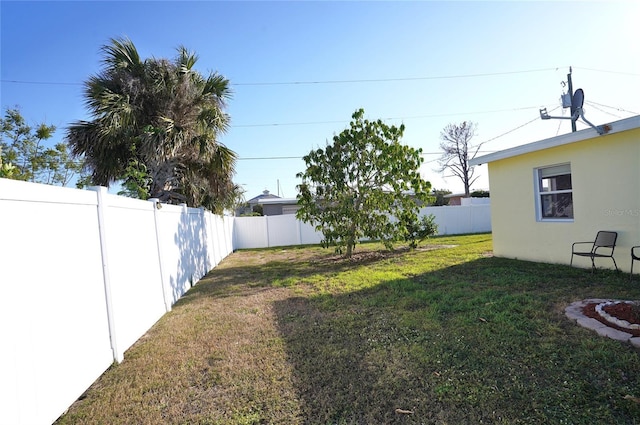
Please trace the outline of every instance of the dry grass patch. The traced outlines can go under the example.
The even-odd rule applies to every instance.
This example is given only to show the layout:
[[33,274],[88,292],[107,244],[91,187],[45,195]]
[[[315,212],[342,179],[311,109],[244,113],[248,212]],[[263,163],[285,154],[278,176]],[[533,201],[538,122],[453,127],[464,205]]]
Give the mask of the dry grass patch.
[[[216,296],[222,289],[217,287],[212,276],[198,284],[198,291],[193,291],[180,302],[125,354],[125,360],[107,371],[87,392],[85,398],[75,404],[58,423],[151,424],[170,423],[174,424],[271,423],[287,423],[299,414],[296,391],[292,383],[292,373],[282,338],[277,328],[273,308],[274,303],[290,296],[288,289],[253,286],[256,282],[250,279],[235,286],[228,281],[225,296]],[[236,263],[242,264],[243,253],[220,267],[235,268]]]

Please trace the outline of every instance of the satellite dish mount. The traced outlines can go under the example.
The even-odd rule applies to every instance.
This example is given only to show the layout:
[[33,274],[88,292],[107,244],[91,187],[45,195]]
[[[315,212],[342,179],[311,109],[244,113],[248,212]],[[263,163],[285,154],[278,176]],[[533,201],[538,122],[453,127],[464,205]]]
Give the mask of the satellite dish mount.
[[577,89],[574,94],[572,87],[571,72],[571,66],[567,77],[568,79],[568,84],[569,92],[561,95],[561,99],[563,108],[570,108],[571,116],[567,117],[550,116],[545,108],[540,109],[540,116],[542,120],[555,119],[569,119],[572,123],[572,132],[576,132],[576,121],[580,118],[587,124],[594,129],[601,135],[606,133],[608,130],[608,126],[595,126],[585,118],[583,109],[584,99],[584,93],[582,89]]

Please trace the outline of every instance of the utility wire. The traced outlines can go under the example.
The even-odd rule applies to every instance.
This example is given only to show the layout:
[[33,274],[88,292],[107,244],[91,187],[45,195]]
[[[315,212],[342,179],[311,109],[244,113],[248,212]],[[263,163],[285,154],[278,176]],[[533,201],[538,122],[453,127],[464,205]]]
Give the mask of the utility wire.
[[83,83],[71,82],[60,82],[36,81],[20,80],[16,80],[0,79],[0,82],[4,83],[21,84],[44,85],[64,85],[68,86],[77,85],[79,86],[84,84]]
[[341,84],[360,83],[383,82],[408,81],[431,80],[448,79],[471,78],[493,76],[507,75],[538,72],[553,71],[557,70],[561,67],[555,67],[553,68],[533,69],[529,70],[488,73],[466,74],[453,75],[435,76],[411,77],[388,78],[380,79],[362,79],[340,80],[301,81],[285,82],[265,82],[239,83],[231,84],[238,86],[257,86],[280,85],[304,85],[327,84]]
[[[303,156],[275,156],[271,157],[240,157],[236,160],[293,160],[291,159],[299,160],[303,158]],[[442,155],[442,152],[421,152],[420,154],[421,156],[434,155]],[[496,151],[477,151],[480,153],[491,153]]]
[[[557,130],[556,135],[557,136],[558,136],[562,123],[565,120],[557,120],[559,121]],[[565,110],[563,107],[562,112],[562,116],[563,118],[565,114]]]
[[579,67],[575,67],[574,65],[573,69],[578,69],[596,72],[609,73],[623,75],[636,76],[640,76],[640,74],[636,73],[623,72],[619,71],[605,70],[589,68]]
[[596,102],[590,101],[585,100],[585,103],[592,105],[590,106],[597,105],[603,107],[617,110],[617,111],[630,113],[636,115],[639,113],[631,111],[619,107],[615,107]]
[[[277,157],[240,157],[236,160],[272,160],[295,159],[301,159],[301,156],[281,156]],[[526,126],[538,120],[539,116],[499,135],[485,141],[480,144],[488,143],[513,132]],[[441,155],[443,152],[422,152],[421,154],[424,156],[429,155]],[[478,153],[491,153],[496,151],[478,151]],[[432,163],[439,159],[435,159],[425,162],[424,164]],[[557,105],[557,107],[548,112],[553,112],[561,107]]]
[[[413,119],[434,118],[460,115],[481,114],[508,112],[532,109],[537,109],[537,106],[527,106],[525,107],[520,107],[508,109],[492,110],[483,111],[463,112],[440,114],[423,115],[403,117],[392,117],[380,118],[384,121],[389,120],[408,120]],[[249,124],[230,125],[230,127],[235,128],[269,127],[274,126],[314,125],[325,124],[345,123],[343,119],[338,121],[323,121],[301,122],[279,123]]]
[[[526,126],[540,119],[539,115],[533,119],[522,124],[512,129],[494,137],[483,142],[478,145],[475,145],[475,147],[491,142],[499,138],[509,134]],[[425,164],[432,163],[438,161],[438,159],[436,159],[425,162]],[[561,107],[557,105],[557,107],[548,112],[553,112],[559,108]],[[495,151],[482,151],[485,152],[490,153]]]
[[[538,120],[539,116],[537,117],[501,134],[496,136],[481,143],[481,145],[488,143],[509,134],[530,124]],[[266,160],[289,159],[300,159],[303,157],[295,156],[284,156],[280,157],[241,157],[237,160]],[[439,155],[443,152],[422,152],[422,156],[429,155]],[[491,153],[495,151],[479,151],[479,153]],[[557,105],[557,107],[548,112],[553,112],[561,107]],[[425,162],[425,164],[437,161],[437,159]]]
[[597,110],[606,114],[614,117],[619,119],[622,118],[618,115],[612,113],[601,108],[590,102],[586,101],[585,103]]
[[[511,133],[532,123],[540,119],[540,116],[538,116],[533,119],[504,133],[501,134],[485,141],[482,143],[484,144],[488,143]],[[561,107],[557,105],[557,107],[548,112],[553,112],[559,108]]]
[[[343,84],[362,83],[383,82],[406,81],[432,80],[445,79],[473,78],[482,77],[507,75],[539,72],[554,71],[564,67],[555,67],[551,68],[546,68],[525,70],[488,73],[465,74],[453,75],[432,76],[387,78],[371,79],[330,80],[302,81],[264,82],[230,83],[231,86],[268,86],[291,85],[306,85],[329,84]],[[0,82],[18,84],[51,85],[82,85],[85,83],[70,82],[34,81],[26,80],[0,79]]]

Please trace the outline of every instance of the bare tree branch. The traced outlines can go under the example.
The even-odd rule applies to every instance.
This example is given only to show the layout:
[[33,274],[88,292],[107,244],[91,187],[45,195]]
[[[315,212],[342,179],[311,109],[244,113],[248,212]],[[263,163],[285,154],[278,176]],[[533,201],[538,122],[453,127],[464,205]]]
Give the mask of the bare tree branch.
[[477,124],[465,121],[459,124],[450,123],[443,129],[440,135],[441,142],[440,147],[443,153],[439,160],[440,167],[437,171],[441,173],[448,171],[458,178],[463,182],[465,190],[465,196],[469,197],[470,191],[470,186],[476,181],[478,177],[473,178],[474,172],[474,168],[469,166],[469,160],[475,158],[483,143],[473,146],[469,144],[475,135]]

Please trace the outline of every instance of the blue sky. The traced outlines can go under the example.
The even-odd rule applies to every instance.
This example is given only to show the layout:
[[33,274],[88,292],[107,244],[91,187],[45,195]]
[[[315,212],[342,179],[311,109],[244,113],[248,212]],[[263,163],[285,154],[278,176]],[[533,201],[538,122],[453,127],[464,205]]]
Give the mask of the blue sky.
[[[574,88],[584,89],[586,118],[597,125],[640,114],[640,57],[638,51],[640,3],[632,2],[182,2],[4,1],[0,2],[1,30],[1,109],[18,105],[29,123],[46,122],[59,127],[52,143],[62,140],[65,127],[73,121],[90,118],[83,107],[82,82],[100,70],[100,47],[114,37],[129,37],[143,56],[173,58],[176,46],[183,45],[200,55],[196,69],[205,74],[215,70],[230,80],[234,93],[227,110],[232,117],[231,128],[220,140],[239,154],[236,182],[245,185],[247,200],[266,189],[285,197],[296,197],[296,173],[304,170],[303,154],[323,145],[346,127],[354,110],[364,107],[367,117],[406,127],[403,143],[425,151],[422,175],[437,188],[462,191],[460,180],[436,173],[440,130],[449,123],[472,121],[479,125],[474,143],[486,142],[481,149],[486,153],[570,132],[569,120],[540,121],[538,108],[557,109],[550,115],[563,115],[559,100],[569,68],[573,66]],[[488,189],[486,165],[477,168],[480,178],[473,188]]]

